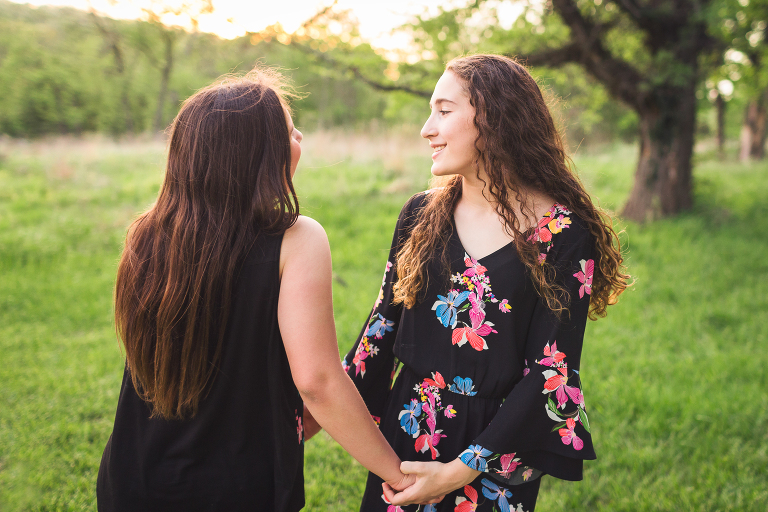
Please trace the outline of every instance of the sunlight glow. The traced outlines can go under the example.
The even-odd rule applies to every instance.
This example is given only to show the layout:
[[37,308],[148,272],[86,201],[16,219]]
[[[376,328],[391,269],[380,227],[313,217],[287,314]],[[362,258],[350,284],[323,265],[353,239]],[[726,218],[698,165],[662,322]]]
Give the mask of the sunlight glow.
[[[305,21],[321,9],[331,4],[333,0],[288,0],[284,1],[260,0],[245,2],[237,0],[213,0],[214,12],[199,16],[199,30],[216,34],[224,38],[233,38],[241,36],[248,32],[257,32],[278,22],[288,32],[293,32]],[[394,29],[406,23],[416,15],[425,14],[433,16],[439,12],[439,6],[445,9],[466,5],[469,0],[443,0],[439,3],[432,0],[388,0],[385,4],[368,0],[338,0],[334,9],[339,10],[349,9],[358,20],[361,36],[375,47],[386,51],[406,48],[410,45],[407,35],[402,33],[392,33]],[[41,5],[69,6],[84,10],[93,10],[107,16],[120,19],[145,18],[141,8],[152,4],[152,0],[30,0],[13,2]],[[501,25],[507,29],[521,12],[516,3],[497,0],[488,3],[498,9]],[[167,15],[162,18],[163,23],[190,28],[188,18]],[[181,3],[180,0],[167,0],[167,4]]]

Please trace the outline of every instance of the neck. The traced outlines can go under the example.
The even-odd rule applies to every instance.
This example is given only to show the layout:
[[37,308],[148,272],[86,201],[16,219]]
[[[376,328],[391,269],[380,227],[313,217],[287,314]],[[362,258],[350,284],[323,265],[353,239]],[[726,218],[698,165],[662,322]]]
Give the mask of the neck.
[[[471,207],[474,210],[497,213],[496,207],[496,203],[486,184],[488,180],[485,183],[472,174],[469,178],[463,174],[462,185],[462,194],[460,200],[463,205]],[[508,199],[512,209],[512,213],[520,219],[521,226],[537,222],[538,218],[538,212],[545,204],[547,209],[552,203],[551,199],[524,189],[524,193],[530,201],[530,206],[533,210],[533,217],[529,211],[527,215],[522,215],[521,208],[513,193]],[[544,210],[540,211],[543,215]]]
[[495,203],[486,185],[487,179],[485,183],[473,175],[471,177],[463,176],[462,183],[462,193],[460,201],[473,208],[485,210],[495,210]]

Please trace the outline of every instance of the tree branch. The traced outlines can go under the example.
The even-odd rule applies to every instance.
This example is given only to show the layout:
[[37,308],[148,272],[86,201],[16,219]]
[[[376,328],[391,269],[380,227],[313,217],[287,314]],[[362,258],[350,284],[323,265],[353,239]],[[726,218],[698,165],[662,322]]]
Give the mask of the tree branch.
[[89,12],[91,18],[97,28],[104,38],[112,53],[114,58],[115,64],[118,74],[123,74],[124,70],[124,60],[121,49],[119,45],[119,36],[114,32],[107,28],[98,14],[92,8]]
[[529,66],[536,66],[559,67],[565,64],[579,61],[581,56],[581,51],[579,46],[575,43],[571,43],[559,48],[546,50],[528,55],[523,55],[505,54],[506,56],[519,59]]
[[305,45],[295,41],[291,41],[290,45],[300,51],[313,56],[317,59],[333,67],[334,69],[351,72],[356,78],[374,89],[387,92],[399,91],[404,92],[427,99],[431,97],[431,91],[426,91],[406,85],[393,83],[389,84],[378,81],[364,74],[357,66],[341,62],[331,57],[325,53],[313,49]]
[[639,25],[641,24],[644,18],[643,14],[642,9],[635,0],[614,0],[616,5],[624,12],[627,14]]
[[574,0],[552,0],[553,7],[571,30],[571,42],[559,50],[550,50],[539,55],[533,55],[528,58],[529,63],[539,62],[546,66],[545,58],[549,58],[559,66],[567,62],[575,62],[581,64],[587,72],[604,85],[613,96],[636,110],[641,108],[644,95],[639,87],[643,80],[642,74],[624,60],[614,57],[604,46],[601,39],[604,29],[603,25],[597,24],[583,16]]

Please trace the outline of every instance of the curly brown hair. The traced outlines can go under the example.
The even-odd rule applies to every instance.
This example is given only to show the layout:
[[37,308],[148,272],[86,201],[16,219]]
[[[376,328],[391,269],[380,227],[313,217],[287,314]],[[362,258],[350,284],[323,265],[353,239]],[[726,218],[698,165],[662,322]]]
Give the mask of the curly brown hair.
[[[477,156],[474,162],[477,178],[486,181],[485,189],[505,223],[505,228],[513,239],[518,255],[527,268],[537,291],[551,310],[559,314],[568,309],[570,298],[566,290],[555,282],[555,270],[549,263],[539,264],[539,247],[527,241],[528,226],[522,226],[511,201],[518,203],[522,219],[536,219],[530,191],[544,193],[570,209],[586,223],[596,242],[597,254],[590,303],[589,319],[604,317],[608,306],[616,303],[620,294],[629,286],[629,276],[624,265],[619,240],[610,215],[594,204],[579,179],[571,169],[571,162],[538,85],[523,65],[510,58],[497,55],[479,54],[452,59],[446,66],[446,72],[452,72],[463,82],[475,109],[474,124],[478,131],[475,146]],[[397,254],[398,281],[395,286],[394,302],[412,307],[421,300],[421,291],[426,289],[428,277],[427,268],[435,247],[442,247],[441,264],[447,276],[449,271],[448,240],[452,233],[452,214],[462,190],[462,177],[457,175],[442,181],[442,186],[431,190],[407,240]],[[481,168],[487,178],[481,178]]]

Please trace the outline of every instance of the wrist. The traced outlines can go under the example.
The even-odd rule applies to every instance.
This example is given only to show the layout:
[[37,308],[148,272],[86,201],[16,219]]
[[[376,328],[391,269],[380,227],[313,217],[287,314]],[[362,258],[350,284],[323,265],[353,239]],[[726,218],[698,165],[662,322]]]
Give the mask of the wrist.
[[401,460],[397,457],[397,465],[392,469],[386,471],[386,474],[381,474],[377,475],[385,482],[389,485],[394,488],[407,477],[400,469]]
[[482,472],[476,470],[471,468],[465,464],[458,458],[446,464],[447,480],[453,485],[452,490],[462,488],[476,479]]

